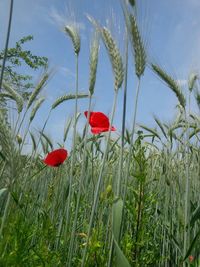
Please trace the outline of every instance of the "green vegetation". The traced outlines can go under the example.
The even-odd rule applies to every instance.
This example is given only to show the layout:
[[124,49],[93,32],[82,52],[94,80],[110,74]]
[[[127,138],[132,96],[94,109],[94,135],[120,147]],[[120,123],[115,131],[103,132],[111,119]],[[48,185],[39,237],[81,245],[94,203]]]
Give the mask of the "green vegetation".
[[[15,103],[16,109],[15,114],[17,118],[14,125],[10,122],[4,112],[0,111],[0,266],[7,267],[58,266],[86,266],[147,267],[200,266],[200,134],[200,114],[194,114],[190,103],[192,94],[200,107],[198,82],[199,76],[194,72],[189,76],[187,96],[183,91],[179,83],[159,65],[148,61],[146,47],[137,23],[136,1],[129,0],[129,4],[121,0],[127,34],[124,42],[132,48],[135,70],[135,77],[138,81],[134,103],[133,119],[130,131],[123,127],[126,117],[124,108],[121,135],[114,139],[109,125],[109,131],[94,135],[89,134],[89,122],[92,98],[95,93],[95,83],[97,73],[100,41],[104,44],[113,70],[113,82],[114,98],[110,122],[112,126],[115,114],[118,90],[127,90],[128,48],[124,63],[117,44],[108,28],[102,26],[90,16],[89,19],[96,30],[91,45],[89,88],[88,92],[79,92],[79,52],[81,48],[80,36],[76,25],[65,25],[65,32],[72,42],[76,64],[76,91],[58,98],[52,105],[42,129],[36,137],[32,132],[31,126],[45,99],[40,95],[50,76],[50,72],[46,70],[41,79],[24,101],[17,84],[9,75],[9,68],[7,69],[0,96],[6,104]],[[137,120],[138,98],[147,66],[159,77],[174,94],[177,99],[177,115],[171,125],[161,121],[155,116],[155,128],[135,124]],[[54,149],[54,143],[48,136],[45,129],[52,112],[56,112],[59,105],[75,99],[74,116],[68,120],[63,135],[63,146],[69,135],[69,129],[73,128],[72,148],[67,159],[59,167],[51,167],[44,164],[42,160],[46,154]],[[16,48],[9,50],[11,64],[20,65],[21,58],[32,68],[46,65],[47,59],[33,56],[30,51],[21,51],[21,45],[31,38],[27,37],[18,42]],[[88,98],[88,112],[86,125],[81,133],[76,130],[79,122],[78,103],[83,98]],[[24,156],[22,152],[27,140],[32,141],[32,152]],[[126,106],[126,92],[123,99]],[[20,82],[25,80],[18,75]],[[26,132],[21,131],[26,125]]]
[[[36,70],[40,68],[47,68],[48,60],[46,57],[39,56],[33,55],[31,51],[23,49],[23,45],[33,40],[33,36],[31,34],[20,39],[13,48],[9,48],[7,52],[6,63],[5,69],[4,72],[4,79],[7,83],[11,83],[13,87],[25,97],[27,97],[33,87],[32,79],[32,75],[24,75],[20,73],[17,70],[18,67],[25,66],[30,68],[34,70]],[[0,62],[3,60],[4,52],[4,50],[0,52]],[[0,65],[0,70],[1,68],[1,63]]]

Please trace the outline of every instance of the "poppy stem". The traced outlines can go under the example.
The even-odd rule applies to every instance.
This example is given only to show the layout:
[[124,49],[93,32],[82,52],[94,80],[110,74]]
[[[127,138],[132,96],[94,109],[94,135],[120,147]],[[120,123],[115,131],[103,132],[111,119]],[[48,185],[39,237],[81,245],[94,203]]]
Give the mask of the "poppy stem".
[[[116,190],[116,198],[120,197],[121,183],[123,171],[123,166],[124,148],[124,140],[125,130],[126,114],[127,96],[127,85],[128,67],[128,31],[126,26],[125,33],[125,65],[124,82],[124,86],[123,105],[122,124],[121,143],[121,147],[119,163],[119,167],[117,183]],[[110,252],[109,254],[108,267],[111,267],[112,265],[113,251],[114,243],[114,239],[112,234]]]
[[[136,122],[137,114],[138,103],[140,87],[140,77],[139,77],[136,91],[135,102],[134,108],[133,121],[132,128],[130,136],[130,141],[128,154],[128,158],[125,170],[125,175],[124,182],[125,184],[123,194],[123,207],[122,214],[125,214],[124,213],[124,209],[126,197],[127,188],[128,184],[128,179],[130,167],[131,161],[132,152],[134,136]],[[122,233],[122,229],[124,225],[124,222],[122,221],[120,234]],[[123,215],[122,216],[123,219]]]
[[100,171],[96,187],[92,209],[90,217],[89,225],[87,234],[87,238],[86,243],[83,254],[81,267],[84,267],[85,265],[86,257],[88,249],[89,242],[92,229],[95,212],[97,208],[98,204],[99,194],[101,183],[106,162],[109,148],[109,144],[111,132],[111,128],[113,123],[115,111],[116,109],[117,98],[118,94],[118,90],[115,90],[115,94],[113,104],[110,122],[110,125],[108,134],[106,142],[105,152],[104,153],[103,160]]
[[131,159],[132,154],[131,152],[133,144],[134,135],[135,131],[136,120],[137,114],[138,101],[140,88],[140,78],[138,78],[138,82],[136,92],[135,103],[133,119],[132,129],[130,135],[130,139],[129,150],[127,163],[126,167],[125,180],[125,185],[123,195],[123,199],[124,203],[125,203],[127,187],[127,184],[129,172]]
[[31,176],[28,180],[30,180],[35,176],[42,172],[47,166],[48,165],[44,165],[40,170],[37,171],[39,172],[37,172]]
[[24,178],[25,182],[24,186],[24,190],[20,193],[19,200],[20,201],[22,197],[24,192],[25,192],[27,183],[30,179],[28,179],[28,177],[30,173],[30,172],[34,167],[34,157],[36,153],[38,146],[39,146],[42,134],[46,126],[51,114],[51,110],[50,110],[46,120],[44,124],[41,133],[40,131],[40,136],[38,142],[37,142],[35,150],[33,151],[31,155],[30,166],[27,173],[26,173]]
[[89,125],[89,119],[90,115],[91,105],[92,96],[90,95],[88,108],[87,119],[85,136],[84,143],[84,147],[82,164],[81,169],[81,175],[79,183],[78,194],[76,202],[76,206],[75,215],[73,222],[73,227],[71,232],[71,236],[69,248],[68,255],[68,262],[67,266],[71,266],[71,261],[73,254],[74,243],[76,227],[77,227],[77,223],[79,208],[80,205],[81,191],[83,184],[83,180],[85,176],[86,166],[85,161],[86,163],[86,157],[87,153],[86,153],[88,133]]

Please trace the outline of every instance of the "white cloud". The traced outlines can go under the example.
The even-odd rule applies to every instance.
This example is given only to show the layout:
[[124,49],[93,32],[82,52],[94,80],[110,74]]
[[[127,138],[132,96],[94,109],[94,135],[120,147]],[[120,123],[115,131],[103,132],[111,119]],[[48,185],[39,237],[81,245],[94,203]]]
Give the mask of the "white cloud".
[[59,68],[60,73],[65,76],[66,76],[66,75],[71,77],[74,78],[75,78],[75,73],[73,72],[68,68],[61,66]]

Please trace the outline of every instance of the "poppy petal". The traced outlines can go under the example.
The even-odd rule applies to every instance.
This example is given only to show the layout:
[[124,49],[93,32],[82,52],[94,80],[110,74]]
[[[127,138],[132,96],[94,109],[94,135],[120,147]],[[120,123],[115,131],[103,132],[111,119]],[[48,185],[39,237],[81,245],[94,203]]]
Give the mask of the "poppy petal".
[[[89,123],[91,127],[99,127],[108,128],[109,126],[109,120],[108,118],[104,113],[100,112],[90,112]],[[88,111],[85,111],[84,113],[87,119]]]
[[[89,121],[89,123],[91,127],[91,132],[94,134],[98,134],[102,132],[106,132],[109,131],[110,125],[109,119],[104,113],[100,112],[90,112]],[[85,111],[84,114],[86,117],[86,119],[88,115],[88,111]],[[116,128],[112,126],[111,129],[111,131],[116,131]]]
[[[95,127],[91,127],[91,132],[94,134],[98,134],[102,132],[106,132],[109,131],[109,128]],[[116,131],[115,127],[111,127],[111,131]]]
[[95,127],[91,127],[91,132],[94,134],[99,134],[99,133],[108,131],[108,129],[106,128]]
[[46,165],[54,167],[57,167],[63,163],[67,157],[68,153],[67,154],[67,150],[66,150],[62,148],[63,149],[58,149],[53,151],[49,153],[43,161]]

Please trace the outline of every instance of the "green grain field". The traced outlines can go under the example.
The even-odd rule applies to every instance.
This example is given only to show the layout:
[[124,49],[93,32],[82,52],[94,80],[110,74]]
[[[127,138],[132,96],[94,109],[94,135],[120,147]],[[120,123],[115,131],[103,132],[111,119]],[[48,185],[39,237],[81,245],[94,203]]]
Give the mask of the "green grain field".
[[[52,100],[50,109],[46,111],[42,129],[36,135],[33,131],[32,124],[45,102],[42,92],[52,77],[52,70],[46,67],[44,73],[26,99],[6,77],[3,62],[10,55],[4,50],[1,55],[0,120],[0,267],[64,267],[132,267],[173,267],[200,266],[200,89],[198,72],[189,72],[186,92],[175,77],[159,64],[149,59],[146,39],[141,31],[140,22],[137,18],[137,1],[120,1],[125,25],[124,52],[121,52],[118,41],[110,28],[104,25],[91,15],[86,16],[94,32],[90,42],[88,89],[83,91],[79,83],[79,78],[81,71],[80,59],[81,43],[81,35],[75,23],[63,26],[63,33],[66,37],[67,42],[71,42],[71,53],[74,57],[75,74],[74,79],[75,91]],[[150,70],[157,78],[173,95],[176,100],[176,117],[168,124],[155,115],[152,127],[139,124],[138,117],[139,107],[143,105],[143,99],[139,97],[146,69]],[[90,118],[95,91],[95,84],[98,77],[98,63],[101,58],[100,46],[104,47],[112,69],[113,77],[113,100],[109,117],[109,125],[95,134]],[[65,126],[62,143],[58,144],[48,136],[46,129],[53,113],[56,113],[60,106],[68,105],[69,102],[73,103],[73,116],[69,116]],[[43,162],[49,153],[60,148],[67,150],[67,156],[63,161],[53,166]],[[116,134],[113,127],[119,92],[123,94],[122,120]],[[127,94],[130,90],[136,92],[133,100],[130,127],[126,128],[126,118]],[[88,101],[87,115],[78,113],[83,99]],[[80,116],[85,117],[85,124],[81,131],[79,125]],[[23,153],[27,142],[32,143],[28,153]],[[131,74],[134,78],[133,85],[126,82]],[[195,102],[199,110],[194,110],[191,99]]]

